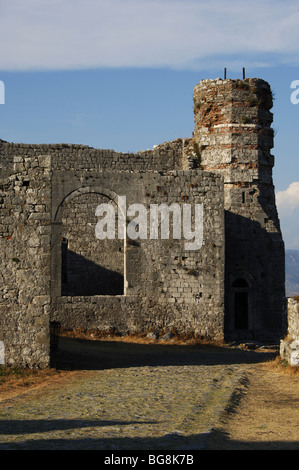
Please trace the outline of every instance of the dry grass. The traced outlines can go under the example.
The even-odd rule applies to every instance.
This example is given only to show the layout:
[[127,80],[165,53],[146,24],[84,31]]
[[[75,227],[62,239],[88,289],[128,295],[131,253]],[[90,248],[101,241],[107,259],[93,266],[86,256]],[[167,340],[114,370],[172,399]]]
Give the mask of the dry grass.
[[28,389],[41,383],[50,378],[52,378],[59,373],[54,369],[34,369],[4,366],[0,366],[0,390],[1,394],[4,392],[8,392],[12,390],[21,390]]
[[0,385],[2,385],[5,381],[6,383],[10,382],[13,384],[17,382],[24,386],[30,385],[34,383],[40,379],[40,377],[49,376],[53,376],[58,372],[54,369],[35,369],[16,367],[0,366]]
[[0,366],[0,403],[4,401],[23,394],[33,390],[38,390],[48,386],[55,386],[60,383],[63,383],[71,377],[84,373],[79,371],[59,371],[53,368],[39,369],[35,369],[14,367]]
[[270,371],[285,375],[298,375],[299,373],[299,366],[293,366],[289,365],[286,361],[284,361],[279,357],[281,356],[277,356],[275,359],[265,363],[265,367]]
[[224,347],[224,343],[221,341],[210,340],[209,338],[201,337],[191,334],[180,334],[175,331],[172,331],[173,335],[170,339],[161,341],[161,337],[168,332],[159,331],[159,339],[155,340],[147,336],[150,331],[146,333],[138,333],[136,332],[123,335],[115,331],[109,331],[89,330],[78,328],[80,329],[70,330],[61,329],[60,334],[61,336],[66,337],[91,340],[106,341],[113,341],[140,344],[161,344],[188,345],[200,345],[207,346]]

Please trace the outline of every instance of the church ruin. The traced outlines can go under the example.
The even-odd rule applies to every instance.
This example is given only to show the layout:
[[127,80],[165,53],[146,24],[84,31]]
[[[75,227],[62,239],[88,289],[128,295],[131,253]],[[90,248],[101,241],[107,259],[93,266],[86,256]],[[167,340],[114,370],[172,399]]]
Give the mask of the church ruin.
[[[278,341],[284,332],[285,312],[284,248],[275,201],[272,173],[273,164],[272,94],[269,84],[261,79],[250,78],[242,80],[202,80],[194,89],[195,130],[192,137],[164,143],[150,150],[132,154],[68,144],[35,145],[0,142],[1,278],[0,317],[0,337],[5,349],[5,363],[33,367],[47,367],[50,362],[50,322],[56,320],[66,329],[84,328],[103,331],[113,328],[122,333],[150,331],[154,329],[169,330],[222,340]],[[173,236],[172,229],[169,237],[138,236],[140,228],[136,222],[136,237],[129,237],[126,229],[138,217],[131,212],[120,212],[120,200],[125,200],[126,207],[140,208],[189,206],[202,208],[202,239],[199,249],[186,249],[185,239]],[[104,205],[112,207],[116,215],[116,233],[114,237],[100,239],[96,236],[97,208]],[[168,212],[170,228],[174,227],[174,215]],[[123,214],[123,226],[117,219]]]

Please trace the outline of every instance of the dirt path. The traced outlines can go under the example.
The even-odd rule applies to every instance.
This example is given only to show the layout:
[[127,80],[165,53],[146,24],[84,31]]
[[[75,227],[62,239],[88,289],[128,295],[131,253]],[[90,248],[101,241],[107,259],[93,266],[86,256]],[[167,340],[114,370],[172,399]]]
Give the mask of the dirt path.
[[270,363],[263,363],[253,367],[247,375],[247,379],[235,392],[231,407],[224,416],[219,426],[213,433],[208,446],[208,450],[299,450],[299,373],[291,373],[289,368],[286,372],[274,362]]
[[142,344],[117,341],[90,341],[83,339],[62,338],[57,359],[58,372],[53,370],[18,385],[9,382],[0,386],[1,449],[24,448],[93,448],[100,445],[107,449],[154,449],[165,448],[165,438],[170,435],[171,443],[178,449],[203,449],[212,450],[299,449],[299,374],[291,373],[273,360],[277,354],[270,351],[251,351],[195,345],[155,344]]

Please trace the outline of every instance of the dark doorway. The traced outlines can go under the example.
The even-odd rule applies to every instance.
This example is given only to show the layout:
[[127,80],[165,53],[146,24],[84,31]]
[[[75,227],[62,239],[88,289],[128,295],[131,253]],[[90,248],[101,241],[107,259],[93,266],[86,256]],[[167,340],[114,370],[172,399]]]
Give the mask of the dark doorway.
[[248,329],[248,292],[235,292],[234,297],[234,325],[235,329]]

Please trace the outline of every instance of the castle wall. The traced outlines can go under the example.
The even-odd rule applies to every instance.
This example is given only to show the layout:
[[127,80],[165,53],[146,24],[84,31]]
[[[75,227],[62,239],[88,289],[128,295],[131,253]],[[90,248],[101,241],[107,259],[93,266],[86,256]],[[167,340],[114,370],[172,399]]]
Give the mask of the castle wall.
[[[47,366],[50,360],[50,321],[58,320],[65,329],[79,328],[103,330],[116,329],[122,333],[174,329],[179,332],[230,340],[250,339],[275,341],[282,336],[286,328],[284,278],[284,248],[275,201],[272,173],[274,158],[270,151],[273,146],[272,113],[272,97],[269,84],[259,79],[225,80],[202,80],[194,89],[195,130],[193,138],[167,142],[147,151],[128,154],[71,144],[39,145],[17,144],[0,141],[0,247],[1,251],[0,346],[4,343],[6,363],[34,366]],[[182,232],[178,237],[175,216],[167,211],[170,223],[168,236],[162,237],[159,229],[155,237],[151,232],[151,211],[162,205],[168,210],[172,206],[182,218],[187,205],[192,213],[190,231],[194,230],[202,207],[202,239],[196,249],[186,245],[185,223],[180,225]],[[107,211],[114,214],[115,234],[100,240],[95,231],[101,224],[103,215],[98,210],[104,203]]]
[[1,254],[0,261],[1,267],[0,286],[0,338],[4,345],[4,357],[5,363],[23,366],[47,366],[50,360],[49,339],[50,304],[50,236],[51,232],[50,221],[51,197],[51,159],[45,156],[33,156],[26,154],[19,154],[16,150],[16,155],[11,158],[8,165],[1,168],[0,173],[0,246]]
[[[66,329],[83,328],[105,330],[114,328],[121,332],[138,331],[148,331],[154,328],[168,330],[173,328],[181,332],[193,332],[202,336],[223,337],[224,224],[222,179],[216,176],[195,170],[191,171],[175,171],[168,174],[118,173],[105,172],[95,174],[89,173],[89,185],[82,194],[76,189],[80,183],[80,174],[67,175],[68,182],[73,181],[73,188],[66,201],[57,212],[61,224],[56,219],[56,229],[60,228],[61,235],[71,241],[72,253],[77,252],[77,261],[82,267],[87,258],[91,271],[96,265],[99,270],[99,281],[91,296],[88,289],[80,295],[60,295],[58,282],[57,291],[53,290],[53,319],[60,321]],[[152,205],[165,205],[178,204],[182,215],[184,205],[203,204],[203,244],[200,249],[188,250],[185,245],[187,241],[182,232],[182,239],[173,239],[173,227],[171,223],[169,239],[151,239],[149,222],[145,239],[109,240],[97,240],[94,233],[97,219],[95,215],[97,204],[109,200],[113,203],[118,196],[126,196],[127,209],[133,204],[142,204],[146,209],[148,223]],[[116,283],[123,282],[123,295],[115,295],[113,288],[113,278]],[[59,185],[59,178],[64,174],[53,171],[53,186]],[[52,269],[57,271],[56,279],[61,271],[59,263]],[[105,279],[104,285],[100,284],[101,273]],[[127,224],[133,219],[127,216]],[[72,233],[72,227],[76,227],[76,231]],[[84,283],[84,275],[79,282]],[[89,254],[84,256],[87,247]],[[87,282],[88,287],[93,282]]]
[[[248,338],[263,340],[279,339],[285,325],[283,314],[285,310],[284,267],[284,247],[276,208],[272,172],[274,158],[270,151],[273,146],[273,130],[271,126],[273,116],[270,110],[272,106],[272,96],[270,85],[261,79],[225,80],[202,80],[194,89],[194,102],[195,120],[194,141],[189,143],[189,154],[201,169],[222,175],[224,179],[225,230],[226,246],[225,258],[226,262],[225,284],[226,298],[226,337],[232,339]],[[240,299],[240,309],[249,309],[244,324],[236,328],[236,305]],[[234,287],[235,282],[240,285]]]
[[280,357],[287,362],[292,366],[299,366],[299,303],[298,298],[289,298],[288,301],[287,307],[288,323],[287,336],[280,341]]
[[106,170],[110,171],[129,172],[139,172],[168,171],[182,168],[182,161],[183,155],[182,151],[183,143],[182,139],[157,145],[154,149],[142,151],[135,153],[122,153],[107,149],[97,149],[85,145],[69,144],[65,143],[59,144],[42,144],[38,145],[6,142],[0,139],[0,157],[1,155],[0,167],[9,170],[13,170],[13,157],[18,155],[26,157],[37,155],[49,155],[52,159],[52,168],[59,170],[85,171],[89,170],[100,171]]
[[296,298],[289,298],[288,301],[288,329],[287,333],[289,337],[295,340],[299,341],[299,302],[298,297]]
[[[223,183],[221,177],[197,170],[173,170],[174,166],[181,168],[184,162],[183,141],[167,143],[156,149],[137,155],[127,155],[69,145],[26,145],[1,142],[0,148],[1,204],[1,300],[0,338],[5,348],[5,363],[43,367],[50,364],[50,321],[59,320],[64,328],[82,328],[103,330],[113,328],[123,332],[157,329],[191,332],[204,336],[223,337],[224,274],[224,234]],[[127,208],[136,203],[143,205],[149,214],[151,205],[178,203],[181,211],[184,204],[203,204],[203,246],[197,250],[189,250],[185,248],[186,238],[173,239],[171,222],[169,239],[151,239],[149,233],[145,240],[99,240],[95,238],[96,207],[105,201],[115,205],[118,196],[126,196]],[[66,247],[70,263],[63,272],[63,251]],[[118,165],[121,171],[114,170]]]

